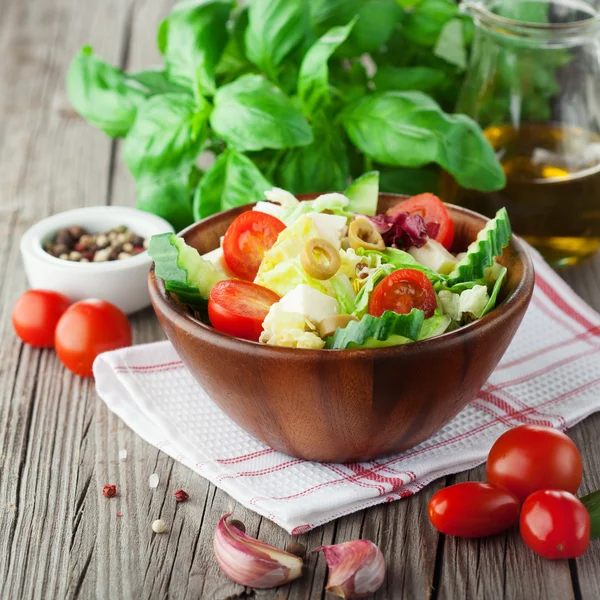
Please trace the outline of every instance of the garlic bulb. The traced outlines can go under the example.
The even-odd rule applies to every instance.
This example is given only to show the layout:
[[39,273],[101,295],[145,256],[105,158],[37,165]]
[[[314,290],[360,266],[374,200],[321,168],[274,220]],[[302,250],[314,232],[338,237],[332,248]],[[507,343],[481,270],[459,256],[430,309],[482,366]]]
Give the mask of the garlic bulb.
[[359,598],[365,597],[377,591],[382,585],[385,574],[385,561],[380,549],[374,544],[367,540],[355,540],[339,544],[318,547],[314,552],[323,551],[329,570],[329,575],[326,590],[332,594],[344,599]]
[[214,549],[218,563],[225,574],[234,581],[244,586],[262,589],[271,588],[286,584],[300,577],[302,573],[303,561],[299,557],[252,538],[228,522],[230,513],[222,517],[218,523],[213,542]]

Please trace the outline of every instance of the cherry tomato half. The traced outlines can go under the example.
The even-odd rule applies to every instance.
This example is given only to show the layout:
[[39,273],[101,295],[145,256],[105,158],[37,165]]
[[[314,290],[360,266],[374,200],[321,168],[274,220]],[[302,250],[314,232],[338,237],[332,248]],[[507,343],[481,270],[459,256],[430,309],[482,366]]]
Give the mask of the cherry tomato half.
[[532,493],[541,489],[557,489],[575,493],[581,483],[583,470],[581,455],[572,440],[563,433],[550,427],[535,425],[523,425],[509,430],[500,436],[493,445],[488,456],[486,471],[488,481],[505,487],[517,495],[522,502]]
[[528,497],[523,505],[520,520],[520,529],[521,535],[527,546],[543,557],[549,559],[561,559],[576,558],[584,554],[588,547],[590,542],[591,519],[589,514],[582,502],[569,492],[554,490],[539,490]]
[[423,310],[426,318],[433,316],[437,303],[435,293],[432,285],[428,278],[421,272],[414,269],[399,269],[384,278],[373,290],[369,303],[369,314],[378,317],[388,310],[401,314],[409,314],[413,308]]
[[25,343],[37,347],[53,347],[56,326],[60,318],[72,302],[65,296],[53,291],[37,290],[29,290],[22,294],[15,304],[12,314],[12,323],[18,337]]
[[237,280],[226,280],[218,283],[211,289],[208,304],[208,312],[211,323],[215,329],[233,336],[253,341],[258,341],[262,330],[262,324],[268,313],[271,305],[279,301],[280,297],[274,292],[262,286],[249,282]]
[[57,354],[63,365],[75,374],[86,377],[93,377],[92,365],[95,359],[100,353],[131,345],[132,339],[130,324],[126,316],[119,308],[108,302],[96,299],[91,299],[78,302],[70,306],[58,322],[55,334],[55,344]]
[[516,496],[504,488],[489,483],[473,482],[465,482],[450,486],[439,491],[433,496],[429,504],[428,512],[430,520],[434,527],[444,534],[461,537],[482,537],[496,534],[507,529],[517,522],[519,517],[520,503]]
[[426,223],[436,223],[440,226],[435,239],[450,251],[454,238],[454,224],[448,210],[442,201],[436,196],[430,193],[424,193],[412,197],[402,202],[388,210],[388,214],[394,215],[400,212],[416,213],[422,216]]
[[230,225],[225,234],[223,242],[224,259],[233,273],[242,279],[251,281],[255,278],[265,253],[275,243],[280,232],[286,227],[284,223],[272,215],[256,211],[247,211],[238,216]]

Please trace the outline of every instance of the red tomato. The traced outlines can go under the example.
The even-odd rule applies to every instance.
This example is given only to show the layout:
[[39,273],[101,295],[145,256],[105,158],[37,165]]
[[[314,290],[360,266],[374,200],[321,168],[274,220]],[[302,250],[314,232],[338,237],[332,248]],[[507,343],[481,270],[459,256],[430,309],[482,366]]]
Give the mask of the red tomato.
[[45,290],[29,290],[22,294],[14,306],[12,314],[12,322],[16,333],[22,341],[35,347],[53,347],[56,326],[61,316],[67,309],[71,303],[67,297],[57,292]]
[[432,285],[428,278],[421,272],[413,269],[400,269],[385,277],[373,290],[369,303],[369,314],[378,317],[388,310],[401,314],[408,314],[414,308],[423,310],[426,318],[433,316],[437,303],[435,293]]
[[434,527],[444,534],[461,537],[482,537],[496,534],[507,529],[517,522],[519,515],[520,503],[517,497],[509,491],[502,487],[487,483],[475,482],[466,482],[453,485],[439,491],[431,498],[428,511],[430,520]]
[[253,341],[258,341],[262,330],[262,324],[268,313],[271,305],[279,301],[280,297],[274,292],[262,286],[250,282],[235,280],[226,280],[218,283],[211,289],[208,304],[208,312],[211,323],[215,329],[233,336]]
[[223,242],[223,250],[225,261],[233,273],[242,279],[251,281],[255,278],[264,255],[267,250],[273,246],[279,234],[287,226],[278,219],[268,214],[256,211],[247,211],[238,216],[231,224],[225,234]]
[[59,321],[56,329],[55,338],[56,352],[63,365],[76,374],[85,377],[93,377],[92,366],[95,359],[100,353],[131,345],[132,340],[130,324],[126,316],[119,308],[108,302],[96,299],[91,299],[78,302],[69,307]]
[[532,493],[541,489],[557,489],[575,493],[581,483],[583,468],[580,453],[571,439],[563,433],[550,427],[535,425],[523,425],[509,430],[500,436],[493,446],[488,456],[486,471],[488,481],[505,487],[517,495],[522,502]]
[[400,212],[416,213],[422,216],[426,223],[437,223],[440,227],[435,239],[447,249],[450,250],[454,239],[454,223],[446,207],[438,197],[430,193],[424,193],[412,197],[402,202],[388,210],[388,214],[394,215]]
[[543,557],[549,559],[561,559],[576,558],[584,554],[588,547],[590,542],[591,519],[589,514],[582,502],[569,492],[547,489],[538,491],[529,496],[523,505],[520,520],[520,529],[521,535],[527,546]]

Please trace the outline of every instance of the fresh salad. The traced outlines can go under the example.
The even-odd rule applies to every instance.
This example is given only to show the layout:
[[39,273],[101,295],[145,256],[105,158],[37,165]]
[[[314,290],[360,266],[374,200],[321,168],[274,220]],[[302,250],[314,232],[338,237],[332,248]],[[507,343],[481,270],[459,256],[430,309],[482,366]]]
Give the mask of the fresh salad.
[[465,252],[455,255],[451,252],[455,226],[445,205],[433,194],[421,194],[401,202],[384,214],[377,215],[378,172],[369,172],[358,179],[343,193],[326,193],[311,201],[301,201],[285,190],[273,187],[253,209],[238,215],[224,234],[220,247],[202,256],[180,237],[169,233],[153,236],[148,250],[155,262],[155,274],[165,282],[166,288],[217,330],[244,339],[275,346],[311,349],[337,349],[389,347],[436,336],[481,318],[494,308],[507,270],[495,260],[512,237],[506,209],[502,209],[486,225]]

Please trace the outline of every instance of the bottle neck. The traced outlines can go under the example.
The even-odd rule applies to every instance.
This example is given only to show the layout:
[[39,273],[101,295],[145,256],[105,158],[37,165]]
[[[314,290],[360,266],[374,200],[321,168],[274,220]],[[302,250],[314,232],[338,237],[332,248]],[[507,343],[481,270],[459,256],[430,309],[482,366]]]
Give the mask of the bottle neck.
[[597,43],[600,38],[600,13],[590,4],[581,0],[466,0],[461,5],[461,11],[471,15],[479,28],[508,44],[536,48],[546,48],[569,47]]

